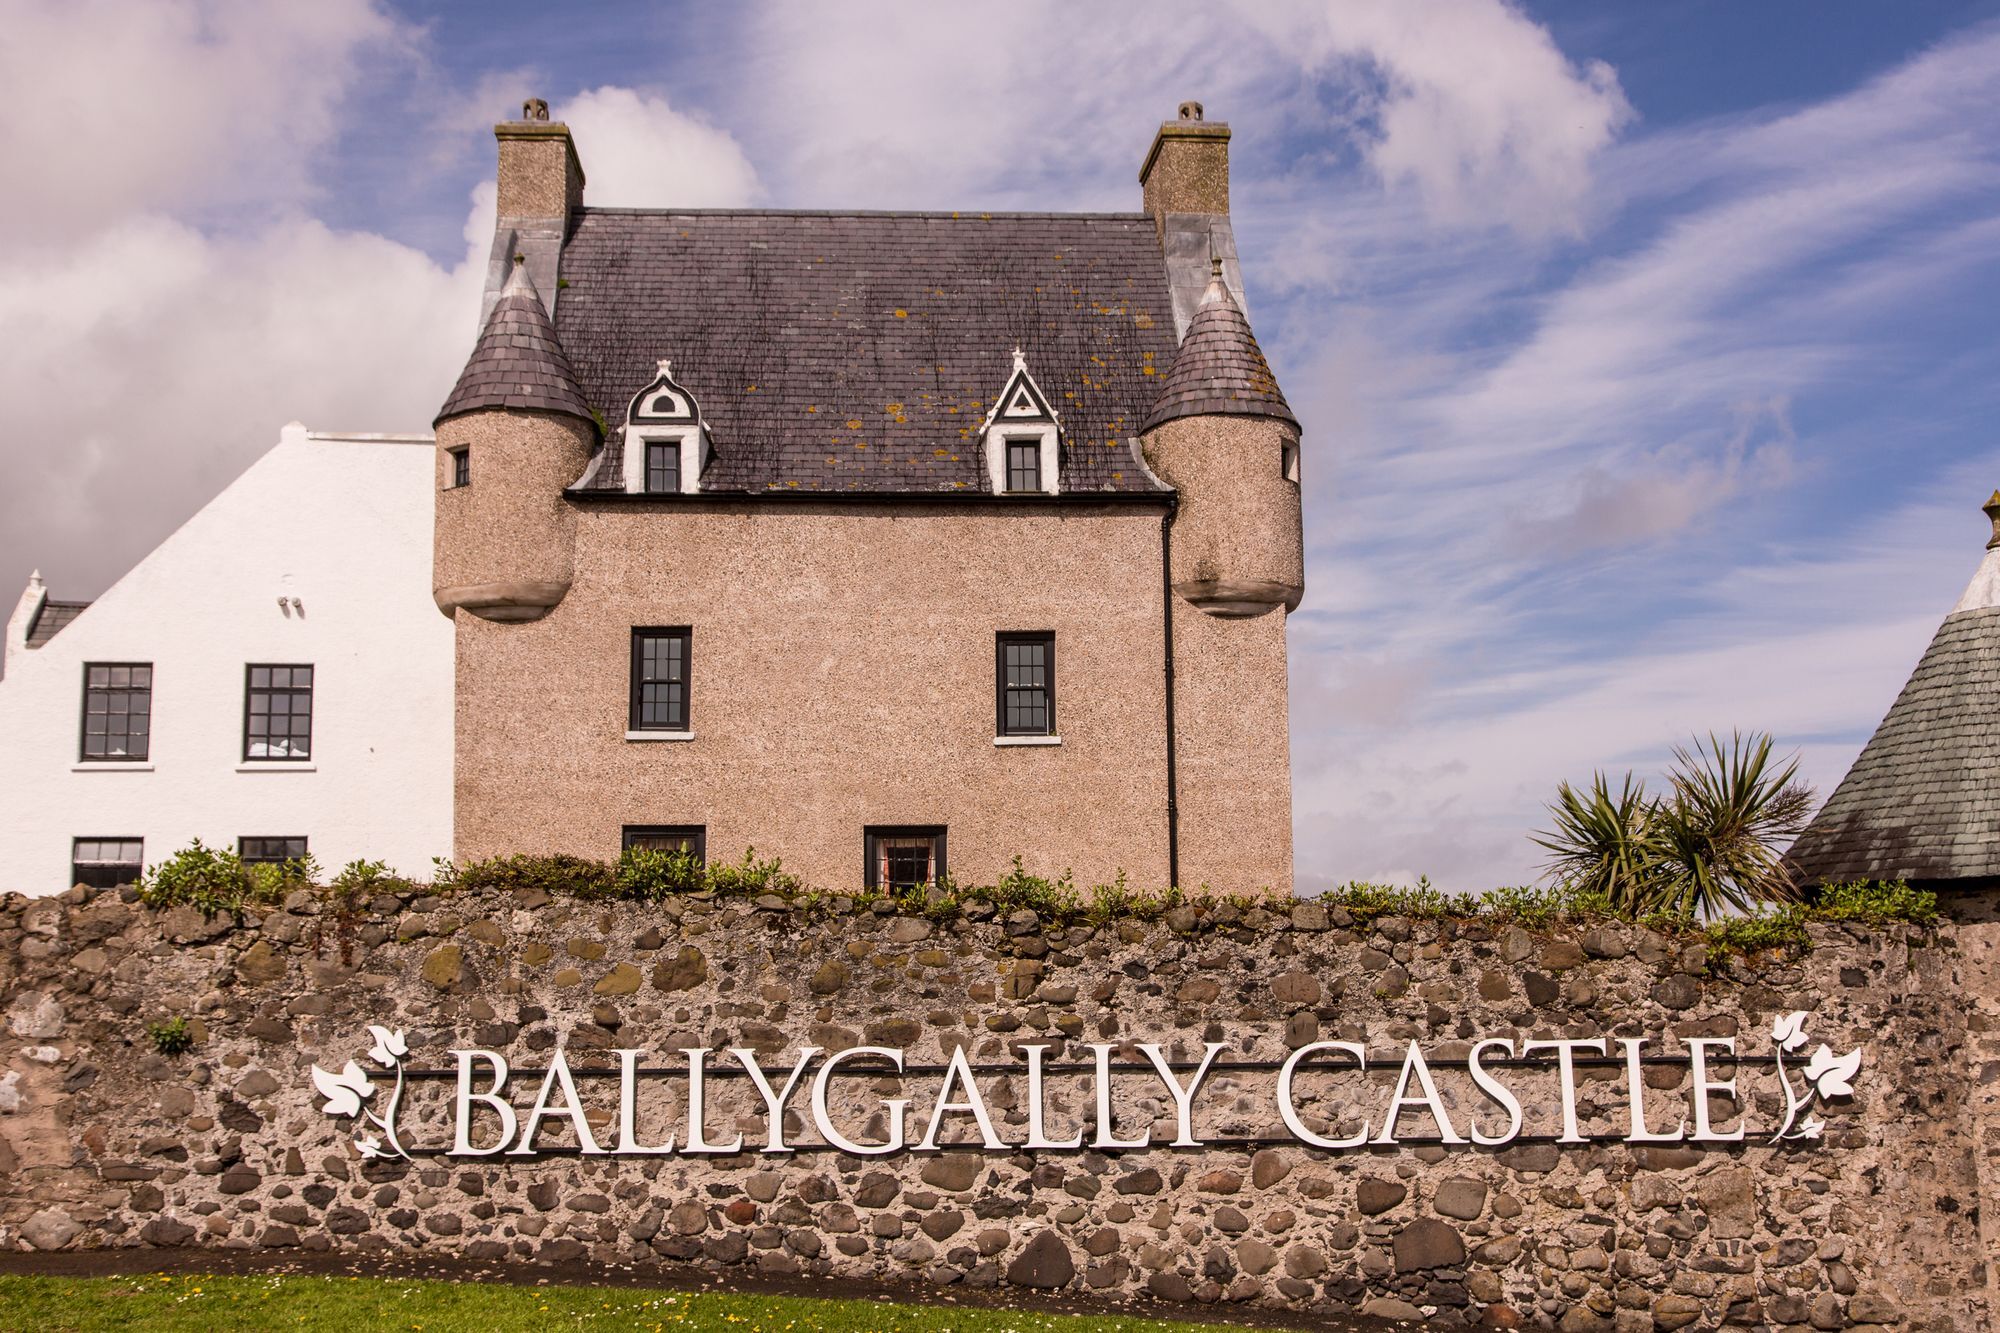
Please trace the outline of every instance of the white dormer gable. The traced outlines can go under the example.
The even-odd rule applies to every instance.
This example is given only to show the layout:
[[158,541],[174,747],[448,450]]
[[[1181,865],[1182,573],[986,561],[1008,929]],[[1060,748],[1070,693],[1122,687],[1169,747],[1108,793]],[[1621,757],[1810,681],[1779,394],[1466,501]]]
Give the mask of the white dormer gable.
[[1056,494],[1059,490],[1059,449],[1061,428],[1059,416],[1029,372],[1022,350],[1013,350],[1013,368],[1006,385],[981,424],[981,436],[992,491],[997,494]]
[[694,493],[700,491],[700,478],[712,452],[711,440],[694,396],[673,379],[671,360],[658,361],[656,377],[631,400],[624,429],[623,470],[624,490],[634,493]]

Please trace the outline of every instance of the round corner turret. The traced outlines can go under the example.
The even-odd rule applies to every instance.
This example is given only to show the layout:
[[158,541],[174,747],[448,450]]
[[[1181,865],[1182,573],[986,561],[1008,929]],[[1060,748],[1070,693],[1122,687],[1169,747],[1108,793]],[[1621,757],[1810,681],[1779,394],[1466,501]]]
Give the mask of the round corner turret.
[[1300,429],[1242,313],[1223,281],[1218,266],[1143,428],[1142,443],[1149,466],[1179,494],[1170,575],[1176,596],[1212,616],[1241,619],[1298,608],[1304,591]]

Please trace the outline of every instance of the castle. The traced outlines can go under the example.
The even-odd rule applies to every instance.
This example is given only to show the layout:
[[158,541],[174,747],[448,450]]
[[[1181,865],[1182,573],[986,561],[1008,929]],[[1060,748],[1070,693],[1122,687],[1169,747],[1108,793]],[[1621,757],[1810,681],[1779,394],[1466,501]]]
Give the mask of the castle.
[[498,136],[498,221],[478,342],[436,421],[435,601],[456,627],[455,854],[462,859],[519,851],[609,858],[636,844],[731,858],[750,845],[815,883],[882,885],[997,878],[1017,856],[1035,873],[1289,893],[1292,883],[1285,622],[1303,594],[1299,426],[1249,329],[1229,212],[1228,129],[1190,102],[1158,131],[1139,171],[1142,210],[1114,215],[594,209],[570,131],[535,100]]

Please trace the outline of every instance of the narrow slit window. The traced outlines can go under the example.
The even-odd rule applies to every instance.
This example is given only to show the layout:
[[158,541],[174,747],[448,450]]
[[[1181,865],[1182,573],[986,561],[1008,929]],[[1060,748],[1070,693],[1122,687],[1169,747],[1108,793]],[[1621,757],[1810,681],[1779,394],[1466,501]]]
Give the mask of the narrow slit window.
[[1053,632],[1007,633],[996,635],[996,733],[1003,736],[1055,735],[1055,645]]
[[1300,443],[1295,440],[1287,440],[1283,443],[1281,455],[1281,471],[1284,478],[1295,484],[1300,483]]
[[1042,491],[1041,470],[1041,442],[1039,438],[1008,440],[1006,444],[1007,491],[1011,493],[1031,493]]
[[653,825],[626,826],[622,829],[622,849],[638,849],[685,854],[705,863],[705,826]]
[[308,838],[301,836],[247,836],[239,839],[238,857],[244,864],[280,864],[304,859],[308,852]]
[[80,757],[84,761],[143,762],[149,757],[150,723],[151,664],[131,663],[86,663]]
[[677,493],[681,490],[680,473],[680,445],[678,441],[647,441],[646,446],[646,491],[650,493]]
[[75,838],[73,842],[71,885],[81,884],[94,888],[117,888],[137,883],[143,870],[143,840],[135,838]]
[[687,731],[689,727],[689,697],[691,629],[687,627],[634,629],[632,643],[629,728],[633,730]]
[[450,451],[452,474],[452,486],[456,488],[468,485],[470,480],[469,449],[461,448]]
[[310,665],[251,665],[247,669],[243,758],[249,760],[303,761],[311,757],[314,667]]
[[941,882],[946,874],[945,861],[946,829],[938,826],[915,827],[876,827],[865,830],[865,884],[871,888],[907,890]]

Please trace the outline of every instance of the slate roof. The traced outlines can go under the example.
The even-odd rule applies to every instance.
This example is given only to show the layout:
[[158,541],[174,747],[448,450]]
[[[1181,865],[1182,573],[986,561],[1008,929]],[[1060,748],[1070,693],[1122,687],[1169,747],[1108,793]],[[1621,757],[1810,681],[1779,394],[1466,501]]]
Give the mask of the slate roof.
[[86,601],[80,602],[45,599],[33,623],[29,626],[25,641],[26,648],[35,649],[44,646],[93,603]]
[[1215,414],[1271,417],[1299,426],[1246,320],[1219,275],[1212,278],[1174,359],[1164,387],[1145,418],[1142,429],[1149,430],[1165,422],[1186,416]]
[[1158,492],[1130,447],[1177,350],[1166,271],[1152,218],[1144,214],[1053,215],[618,210],[585,208],[563,252],[555,324],[587,401],[610,423],[609,439],[585,489],[617,490],[622,476],[622,428],[632,396],[651,382],[663,358],[699,402],[715,453],[701,484],[705,491],[991,492],[977,434],[983,418],[1008,381],[1016,346],[1062,419],[1065,447],[1061,476],[1064,491]]
[[2000,607],[1985,606],[1955,612],[1946,618],[1893,706],[1822,810],[1789,850],[1788,857],[1806,884],[1869,879],[1958,880],[2000,876]]
[[517,265],[498,299],[460,377],[433,424],[482,407],[538,410],[593,419],[545,308],[526,275],[525,266]]

